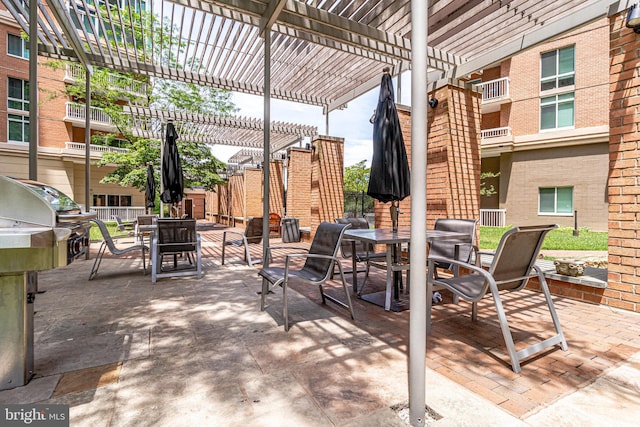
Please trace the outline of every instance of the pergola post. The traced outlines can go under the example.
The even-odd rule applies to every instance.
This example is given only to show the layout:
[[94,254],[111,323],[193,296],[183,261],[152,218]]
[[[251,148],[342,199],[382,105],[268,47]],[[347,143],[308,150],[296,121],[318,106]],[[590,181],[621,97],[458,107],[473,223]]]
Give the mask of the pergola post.
[[38,140],[38,58],[38,9],[36,0],[29,1],[29,179],[37,181]]
[[271,27],[265,29],[264,34],[264,91],[263,95],[264,99],[264,143],[263,168],[263,226],[263,266],[268,266],[268,261],[267,256],[269,245],[269,233],[270,193],[269,189],[270,185],[270,130],[271,126],[270,119],[271,66],[270,62],[271,50]]
[[[426,177],[427,156],[427,44],[428,24],[427,1],[411,0],[411,19],[412,23],[411,42],[412,49],[411,124],[411,240],[410,265],[426,266]],[[410,306],[409,371],[409,394],[410,422],[412,426],[424,426],[425,419],[426,331],[426,286],[414,286],[411,293]],[[410,282],[416,284],[426,284],[426,268],[411,268],[410,273]]]

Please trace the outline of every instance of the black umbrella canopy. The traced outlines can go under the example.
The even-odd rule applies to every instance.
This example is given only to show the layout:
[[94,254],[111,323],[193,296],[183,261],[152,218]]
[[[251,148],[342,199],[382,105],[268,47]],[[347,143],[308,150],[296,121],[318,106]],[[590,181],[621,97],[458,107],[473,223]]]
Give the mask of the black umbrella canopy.
[[410,174],[407,156],[402,133],[394,100],[394,93],[390,74],[385,72],[382,77],[379,98],[373,122],[373,156],[371,166],[369,184],[367,194],[383,203],[392,202],[391,213],[393,229],[397,230],[398,202],[410,195]]
[[145,187],[145,208],[154,208],[155,206],[156,183],[155,181],[154,170],[152,164],[148,164],[147,171],[147,175]]
[[178,136],[173,123],[168,122],[166,132],[166,138],[162,162],[162,166],[163,190],[161,194],[161,198],[162,202],[175,204],[182,200],[184,187],[183,182],[183,175],[180,157],[176,143]]

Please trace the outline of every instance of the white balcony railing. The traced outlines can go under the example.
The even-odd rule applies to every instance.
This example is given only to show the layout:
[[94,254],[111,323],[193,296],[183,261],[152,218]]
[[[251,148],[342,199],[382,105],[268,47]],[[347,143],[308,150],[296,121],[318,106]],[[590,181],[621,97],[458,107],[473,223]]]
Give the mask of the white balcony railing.
[[[85,104],[76,103],[70,102],[66,102],[66,117],[72,120],[84,120],[86,116],[86,109]],[[91,116],[90,119],[92,123],[96,123],[105,125],[112,126],[112,121],[108,114],[101,109],[96,107],[90,107],[90,112]]]
[[101,207],[93,206],[89,209],[97,213],[97,218],[103,221],[114,221],[113,215],[117,215],[124,221],[132,221],[137,219],[138,215],[143,215],[146,213],[144,207]]
[[[90,153],[96,153],[100,154],[106,152],[118,152],[123,153],[128,151],[128,149],[116,147],[106,146],[100,145],[90,144]],[[85,144],[78,142],[65,142],[65,148],[69,150],[73,150],[85,152]]]
[[[112,73],[101,74],[100,75],[101,83],[111,88],[118,88],[135,95],[140,96],[147,96],[149,88],[149,85],[145,82],[138,81],[124,76]],[[65,73],[65,80],[74,81],[85,78],[86,73],[83,67],[77,64],[68,64]]]
[[507,76],[502,78],[477,84],[477,87],[481,88],[482,94],[482,102],[487,102],[495,100],[509,97],[509,80]]
[[480,209],[480,226],[501,227],[506,227],[506,209]]
[[483,139],[487,139],[500,137],[511,136],[511,128],[509,126],[505,127],[495,128],[483,130],[481,132],[481,138]]

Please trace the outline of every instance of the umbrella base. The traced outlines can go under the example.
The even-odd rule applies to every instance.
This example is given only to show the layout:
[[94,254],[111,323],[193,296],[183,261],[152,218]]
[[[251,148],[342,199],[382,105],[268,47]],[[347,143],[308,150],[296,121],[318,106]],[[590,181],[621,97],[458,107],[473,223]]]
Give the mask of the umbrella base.
[[[405,294],[399,299],[391,298],[390,311],[399,312],[407,310],[410,308],[409,294]],[[363,295],[360,296],[361,299],[374,304],[380,306],[384,308],[385,304],[386,292],[384,291],[377,292]]]

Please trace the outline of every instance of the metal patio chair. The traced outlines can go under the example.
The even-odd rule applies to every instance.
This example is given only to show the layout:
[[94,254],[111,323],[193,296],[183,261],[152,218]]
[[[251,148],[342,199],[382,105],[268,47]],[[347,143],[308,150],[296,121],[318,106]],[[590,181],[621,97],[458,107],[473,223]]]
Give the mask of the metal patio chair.
[[[358,290],[358,295],[360,295],[366,284],[370,271],[371,261],[376,260],[383,261],[386,257],[386,252],[376,253],[374,250],[374,245],[359,241],[355,241],[355,255],[353,252],[352,239],[342,239],[341,246],[341,255],[345,258],[350,259],[354,256],[356,263],[365,264],[364,270],[357,270],[357,272],[365,272],[364,280]],[[335,222],[339,224],[350,224],[350,229],[369,229],[370,227],[366,218],[352,217],[350,218],[335,218]],[[353,271],[344,271],[344,273],[350,273]]]
[[[337,255],[344,231],[351,226],[347,224],[336,224],[324,222],[319,225],[308,253],[304,254],[286,254],[285,267],[270,267],[264,268],[258,273],[262,278],[261,305],[261,312],[265,309],[266,296],[269,292],[270,287],[281,286],[283,290],[283,313],[285,330],[289,331],[287,289],[290,280],[299,280],[311,284],[318,285],[323,303],[326,303],[327,299],[349,310],[351,318],[355,320],[354,312],[341,265]],[[345,303],[325,293],[322,286],[326,281],[330,279],[334,269],[334,265],[338,266],[340,277],[347,302]],[[305,259],[302,269],[294,269],[290,262],[295,258]]]
[[107,249],[114,255],[118,256],[137,251],[142,251],[143,270],[143,274],[146,274],[146,253],[149,249],[146,245],[140,244],[135,245],[124,248],[117,248],[114,243],[109,231],[104,222],[98,219],[94,219],[93,221],[98,227],[103,237],[103,241],[99,249],[90,273],[88,280],[93,280],[97,274],[104,254]]
[[[545,236],[551,230],[557,228],[557,224],[556,225],[532,226],[514,227],[503,234],[488,271],[478,266],[461,261],[433,256],[429,256],[429,267],[427,279],[427,295],[430,295],[433,289],[447,289],[464,299],[472,302],[472,320],[477,321],[477,304],[488,292],[492,295],[499,320],[502,333],[511,362],[512,370],[516,373],[521,372],[520,361],[545,349],[557,345],[566,351],[568,347],[542,270],[535,264]],[[530,277],[537,277],[548,307],[556,332],[554,336],[516,351],[513,339],[500,296],[500,290],[518,291],[525,287]],[[469,270],[470,274],[445,278],[435,278],[435,263],[446,263]],[[431,331],[431,298],[427,298],[427,334]]]
[[[249,244],[259,244],[262,240],[263,224],[262,217],[255,217],[248,220],[244,232],[231,231],[229,230],[223,232],[222,253],[222,257],[221,264],[225,265],[225,250],[226,246],[244,246],[244,259],[249,266],[253,266],[254,262],[251,258]],[[238,239],[230,240],[226,239],[228,235],[240,237]]]
[[[465,233],[467,237],[459,239],[445,240],[434,240],[429,247],[429,257],[452,259],[468,263],[472,261],[472,255],[478,251],[475,246],[475,236],[478,219],[441,219],[436,219],[434,230]],[[451,263],[439,261],[435,263],[436,270],[434,270],[437,278],[438,269],[448,270],[453,271],[455,266]]]
[[[151,254],[152,262],[152,283],[156,283],[157,278],[196,275],[199,279],[202,275],[201,254],[201,237],[196,231],[196,220],[192,219],[157,219],[157,229],[152,238]],[[164,264],[164,256],[171,256],[173,261],[173,266],[165,269]],[[189,265],[185,266],[178,266],[178,256],[182,257],[182,262],[188,261]]]
[[127,234],[129,236],[135,236],[135,230],[137,221],[122,221],[119,215],[112,215],[112,218],[116,221],[116,225],[119,232]]

